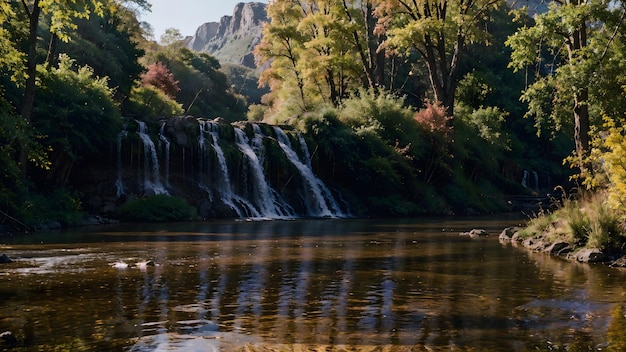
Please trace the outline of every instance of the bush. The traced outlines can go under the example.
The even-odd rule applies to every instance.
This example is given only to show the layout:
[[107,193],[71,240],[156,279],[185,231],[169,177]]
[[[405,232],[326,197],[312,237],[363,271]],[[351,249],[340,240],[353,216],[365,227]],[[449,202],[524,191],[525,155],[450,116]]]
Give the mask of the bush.
[[80,200],[80,195],[72,191],[61,188],[49,193],[43,194],[32,193],[25,201],[22,213],[18,214],[19,218],[24,219],[25,222],[32,225],[54,220],[66,226],[76,225],[84,218],[84,214]]
[[130,221],[146,221],[150,222],[177,221],[188,220],[195,217],[195,210],[183,199],[166,195],[157,195],[133,201],[127,203],[118,210],[118,217],[123,220]]
[[131,90],[131,95],[129,100],[128,113],[143,118],[153,118],[174,116],[182,114],[184,112],[181,104],[178,103],[174,100],[158,89],[152,86],[145,86],[141,87],[136,87]]

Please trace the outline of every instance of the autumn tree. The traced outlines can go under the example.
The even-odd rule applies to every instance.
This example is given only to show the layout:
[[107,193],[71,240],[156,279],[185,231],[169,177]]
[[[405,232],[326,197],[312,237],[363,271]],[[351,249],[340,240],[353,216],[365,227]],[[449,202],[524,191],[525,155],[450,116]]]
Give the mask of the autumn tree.
[[174,98],[179,90],[178,83],[174,76],[167,67],[160,62],[158,62],[148,66],[147,72],[141,75],[142,85],[150,85],[160,90],[164,93],[170,97]]
[[[255,50],[261,65],[269,63],[270,67],[261,74],[261,83],[269,85],[277,105],[288,100],[304,111],[312,104],[321,103],[337,105],[360,87],[373,88],[386,85],[386,64],[385,55],[378,50],[383,38],[374,33],[375,22],[372,1],[357,1],[353,0],[335,1],[326,0],[306,1],[278,0],[269,3],[267,9],[270,22],[265,26],[263,40]],[[293,102],[295,96],[297,101]]]
[[446,107],[448,116],[453,116],[454,111],[455,93],[459,79],[459,67],[463,54],[463,50],[469,43],[480,42],[488,43],[489,36],[486,30],[490,12],[502,5],[502,0],[444,0],[440,1],[420,0],[375,0],[376,7],[375,12],[378,18],[377,33],[386,34],[385,46],[387,50],[406,56],[416,50],[420,55],[419,59],[424,63],[428,70],[428,75],[434,101],[439,101]]

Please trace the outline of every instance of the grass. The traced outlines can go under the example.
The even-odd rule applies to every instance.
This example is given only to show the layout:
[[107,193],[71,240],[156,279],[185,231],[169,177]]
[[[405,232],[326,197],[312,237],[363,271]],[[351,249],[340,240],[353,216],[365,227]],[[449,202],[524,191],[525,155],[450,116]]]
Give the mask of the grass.
[[542,211],[529,221],[526,228],[522,230],[521,237],[527,237],[542,236],[552,240],[560,238],[578,247],[596,248],[606,251],[621,251],[626,244],[626,229],[624,225],[626,214],[622,211],[611,208],[607,203],[607,196],[601,193],[586,197],[565,197],[555,202],[556,210],[552,211]]

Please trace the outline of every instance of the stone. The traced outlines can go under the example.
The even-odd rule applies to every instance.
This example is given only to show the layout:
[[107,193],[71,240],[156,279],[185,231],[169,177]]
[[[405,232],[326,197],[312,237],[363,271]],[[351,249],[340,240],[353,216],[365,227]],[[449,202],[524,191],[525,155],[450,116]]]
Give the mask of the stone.
[[0,334],[0,338],[4,343],[4,344],[10,348],[15,347],[17,344],[17,339],[14,334],[10,331],[6,331],[1,333]]
[[500,241],[511,241],[513,240],[513,236],[521,230],[521,228],[516,226],[511,226],[513,227],[508,227],[506,228],[500,233],[499,238]]
[[605,254],[601,250],[593,248],[587,248],[579,251],[573,254],[576,261],[584,263],[596,263],[605,262],[606,258]]
[[6,264],[14,262],[5,254],[0,254],[0,264]]
[[626,266],[626,255],[625,255],[611,262],[609,266],[614,267],[621,268],[625,268]]
[[459,234],[462,236],[468,236],[473,239],[479,238],[481,237],[485,237],[489,236],[489,235],[486,230],[482,229],[472,229],[472,230],[468,232],[463,232]]
[[568,243],[564,241],[557,241],[547,246],[543,251],[547,253],[549,253],[553,255],[559,255],[563,254],[563,251],[569,247],[570,247],[569,243]]

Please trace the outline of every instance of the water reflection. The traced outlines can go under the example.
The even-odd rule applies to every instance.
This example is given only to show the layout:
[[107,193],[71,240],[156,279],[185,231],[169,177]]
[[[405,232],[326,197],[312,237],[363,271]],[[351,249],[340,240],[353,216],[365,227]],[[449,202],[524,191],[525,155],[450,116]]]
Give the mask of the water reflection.
[[[617,306],[624,306],[623,271],[572,263],[498,244],[496,237],[471,241],[457,233],[479,225],[496,235],[510,221],[473,221],[389,222],[343,220],[199,224],[146,225],[139,229],[108,227],[96,231],[65,234],[59,239],[47,237],[44,244],[30,244],[19,238],[1,249],[17,262],[0,269],[5,284],[0,286],[0,331],[13,330],[25,349],[44,349],[66,343],[74,350],[176,351],[289,349],[293,347],[367,349],[378,347],[400,350],[433,350],[522,351],[540,349],[606,347],[608,326],[620,326],[613,317]],[[114,268],[109,265],[117,261],[134,262],[150,258],[157,266]],[[73,235],[78,243],[70,245]]]

